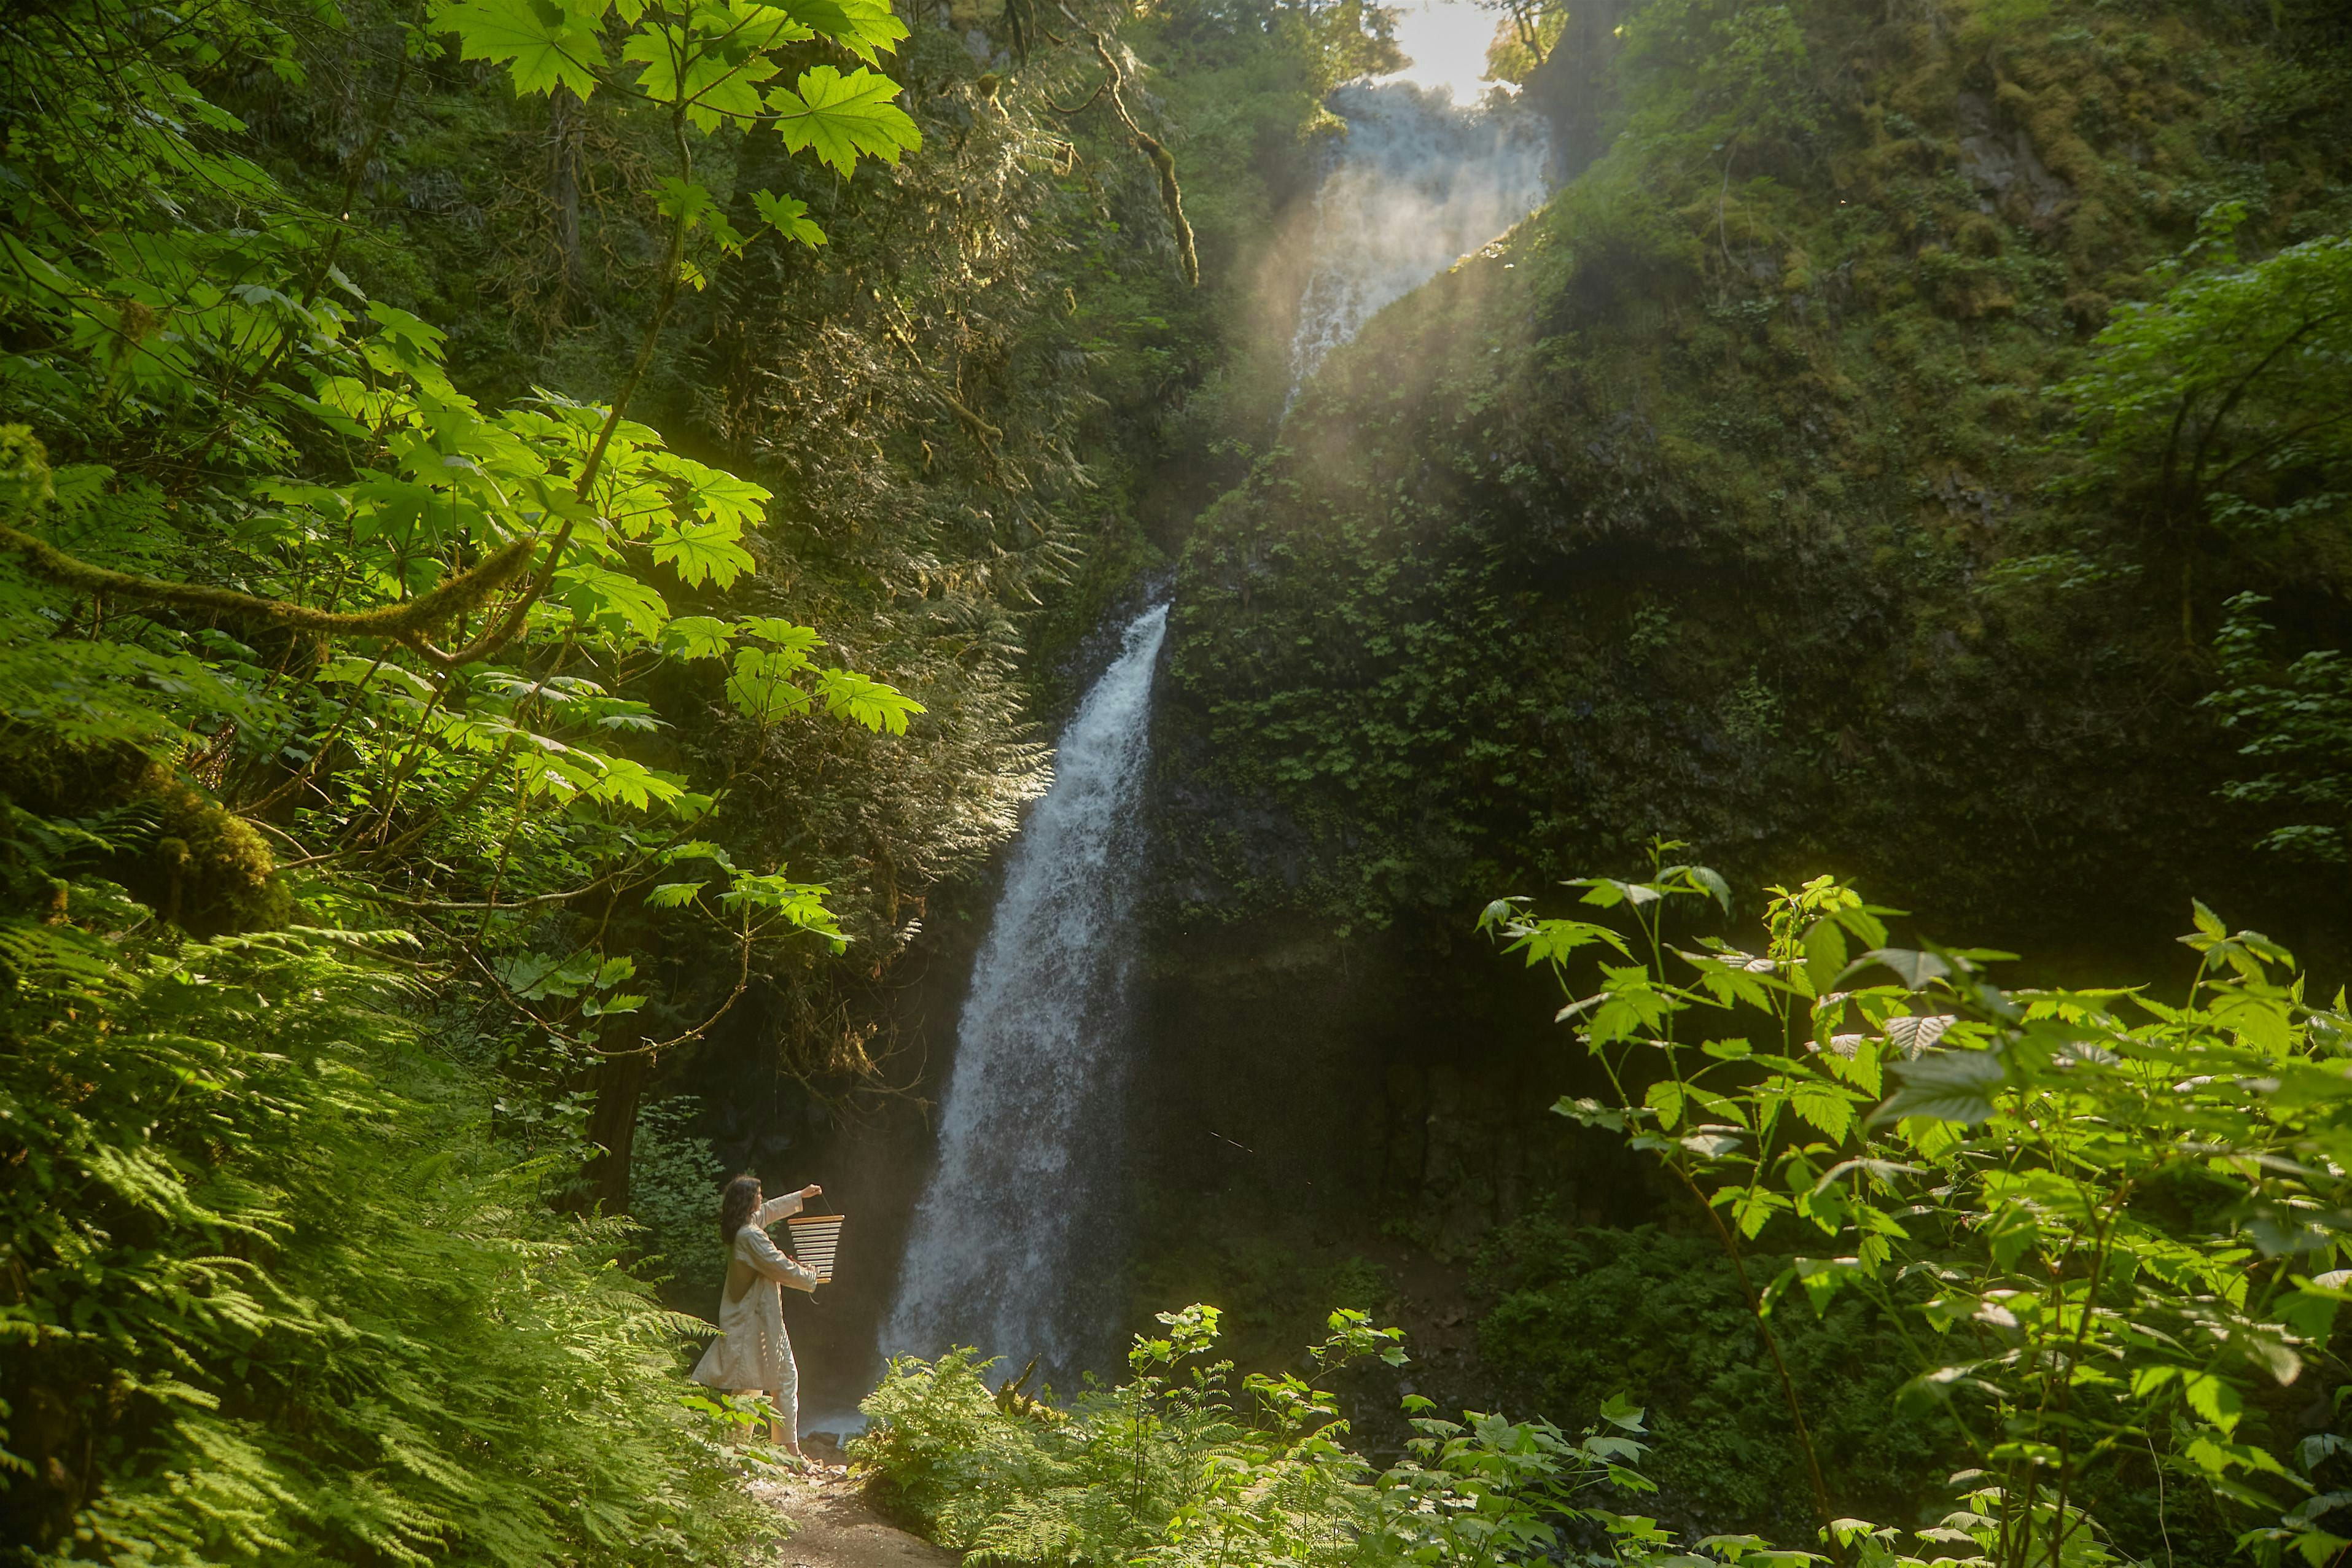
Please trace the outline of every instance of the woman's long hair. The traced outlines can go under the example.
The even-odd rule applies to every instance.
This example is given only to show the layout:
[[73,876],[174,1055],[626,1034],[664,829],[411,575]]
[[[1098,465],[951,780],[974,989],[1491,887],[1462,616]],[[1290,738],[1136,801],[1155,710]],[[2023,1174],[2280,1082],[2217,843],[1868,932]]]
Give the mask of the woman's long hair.
[[761,1201],[761,1185],[759,1177],[746,1174],[732,1178],[724,1189],[719,1221],[722,1242],[731,1246],[740,1229],[750,1223]]

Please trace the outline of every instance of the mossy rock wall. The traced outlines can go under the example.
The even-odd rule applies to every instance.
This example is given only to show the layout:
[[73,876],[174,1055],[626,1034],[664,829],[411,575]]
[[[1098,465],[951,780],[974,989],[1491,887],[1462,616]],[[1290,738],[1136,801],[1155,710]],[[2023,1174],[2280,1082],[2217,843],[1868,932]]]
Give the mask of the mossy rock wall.
[[[2158,963],[2193,893],[2294,939],[2320,940],[2333,886],[2245,849],[2260,830],[2215,799],[2234,745],[2197,705],[2220,600],[2252,581],[2238,562],[2201,562],[2188,587],[2132,552],[2131,521],[2052,488],[2073,466],[2050,389],[2083,363],[2090,335],[2221,199],[2247,201],[2267,245],[2340,225],[2347,161],[2345,29],[2320,11],[1995,2],[1938,6],[1816,0],[1770,8],[1662,0],[1634,14],[1614,68],[1622,102],[1612,148],[1512,235],[1388,310],[1305,392],[1277,449],[1198,524],[1181,563],[1162,731],[1166,918],[1184,929],[1284,911],[1339,935],[1401,923],[1460,929],[1486,898],[1630,864],[1654,831],[1689,841],[1742,887],[1831,869],[1919,914],[1930,935],[2021,947],[2041,959]],[[2323,559],[2302,569],[2333,617],[2337,569]]]

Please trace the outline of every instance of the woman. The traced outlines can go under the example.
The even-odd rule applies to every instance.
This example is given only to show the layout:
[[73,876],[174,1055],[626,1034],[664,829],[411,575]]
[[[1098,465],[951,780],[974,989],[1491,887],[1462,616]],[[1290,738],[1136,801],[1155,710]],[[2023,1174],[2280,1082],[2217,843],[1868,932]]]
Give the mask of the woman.
[[748,1174],[732,1179],[723,1193],[719,1229],[733,1251],[718,1318],[722,1336],[709,1346],[693,1373],[695,1381],[730,1393],[767,1393],[779,1414],[781,1427],[772,1423],[771,1439],[781,1442],[795,1458],[803,1458],[797,1427],[797,1369],[782,1315],[781,1285],[813,1292],[819,1275],[785,1255],[767,1234],[768,1228],[802,1209],[804,1200],[822,1194],[816,1184],[763,1203],[760,1179]]

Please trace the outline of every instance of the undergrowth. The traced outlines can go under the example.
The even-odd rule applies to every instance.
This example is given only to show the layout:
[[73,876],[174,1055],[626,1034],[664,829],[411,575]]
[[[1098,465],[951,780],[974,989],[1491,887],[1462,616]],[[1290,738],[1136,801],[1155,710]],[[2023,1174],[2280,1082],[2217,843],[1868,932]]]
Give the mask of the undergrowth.
[[[1659,1484],[1664,1514],[1696,1527],[1764,1527],[1787,1539],[1804,1531],[1803,1478],[1790,1458],[1786,1420],[1735,1275],[1712,1239],[1642,1227],[1632,1229],[1575,1227],[1546,1213],[1520,1220],[1492,1237],[1481,1258],[1480,1279],[1494,1300],[1478,1322],[1481,1356],[1527,1386],[1533,1406],[1561,1415],[1591,1408],[1621,1387],[1650,1410],[1654,1453],[1645,1471]],[[1808,1395],[1808,1407],[1839,1496],[1876,1518],[1902,1518],[1958,1466],[1937,1428],[1896,1412],[1895,1396],[1906,1377],[1897,1333],[1866,1301],[1843,1299],[1821,1321],[1802,1312],[1790,1317],[1784,1347]],[[1784,1260],[1759,1259],[1759,1270],[1777,1275]]]
[[300,928],[196,943],[164,940],[146,912],[103,881],[58,877],[35,856],[74,837],[14,811],[11,880],[55,888],[51,915],[0,924],[0,1531],[19,1542],[7,1562],[730,1563],[769,1522],[738,1484],[714,1425],[678,1403],[681,1320],[619,1265],[635,1227],[551,1213],[541,1185],[569,1174],[569,1162],[520,1161],[490,1134],[487,1084],[419,1032],[411,1016],[424,980],[404,937]]
[[979,1564],[1316,1564],[1488,1563],[1541,1559],[1591,1564],[1653,1562],[1665,1539],[1650,1520],[1611,1508],[1652,1489],[1639,1473],[1643,1413],[1621,1398],[1604,1404],[1594,1425],[1573,1438],[1548,1422],[1465,1412],[1460,1423],[1433,1417],[1429,1400],[1407,1398],[1418,1435],[1402,1462],[1380,1470],[1345,1445],[1349,1430],[1325,1383],[1350,1364],[1371,1356],[1402,1365],[1401,1334],[1345,1308],[1329,1315],[1329,1336],[1307,1354],[1312,1375],[1249,1375],[1232,1386],[1232,1362],[1210,1360],[1220,1329],[1217,1308],[1198,1305],[1159,1315],[1165,1337],[1138,1336],[1129,1355],[1131,1379],[1111,1389],[1092,1388],[1064,1409],[1007,1389],[992,1393],[976,1352],[957,1349],[931,1363],[902,1357],[863,1406],[872,1424],[851,1451],[876,1472],[887,1499],[931,1536]]

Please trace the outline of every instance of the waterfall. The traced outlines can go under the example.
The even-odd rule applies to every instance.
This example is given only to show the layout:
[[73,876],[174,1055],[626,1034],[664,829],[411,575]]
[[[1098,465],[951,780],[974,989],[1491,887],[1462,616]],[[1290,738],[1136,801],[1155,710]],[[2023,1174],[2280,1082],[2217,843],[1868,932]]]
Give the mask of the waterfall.
[[1317,195],[1309,268],[1292,344],[1293,395],[1333,349],[1350,340],[1377,311],[1507,231],[1546,200],[1549,138],[1542,118],[1508,100],[1466,108],[1455,106],[1449,93],[1399,80],[1367,80],[1341,86],[1328,101],[1349,129]]
[[[1016,1371],[1033,1355],[1056,1377],[1088,1368],[1112,1320],[1098,1290],[1116,1256],[1125,1143],[1120,1095],[1134,964],[1133,917],[1145,844],[1139,811],[1150,728],[1152,679],[1169,614],[1163,603],[1127,624],[1118,654],[1087,694],[1057,746],[1055,783],[1021,828],[958,1024],[956,1056],[940,1110],[938,1161],[913,1216],[895,1301],[878,1337],[883,1353],[934,1355],[955,1344],[974,1344]],[[1545,199],[1546,140],[1540,118],[1506,104],[1457,109],[1448,93],[1394,80],[1350,83],[1328,100],[1350,127],[1319,188],[1292,357],[1295,387],[1378,310],[1508,229]]]
[[938,1161],[913,1218],[896,1300],[880,1338],[883,1353],[934,1355],[954,1344],[973,1344],[1018,1369],[1033,1355],[1055,1375],[1082,1370],[1103,1326],[1087,1308],[1116,1225],[1124,1139],[1118,1095],[1133,959],[1132,918],[1144,841],[1138,812],[1149,739],[1152,680],[1169,610],[1160,603],[1126,626],[1118,655],[1087,694],[1057,746],[1054,783],[1021,829],[959,1022],[956,1057],[941,1109]]

